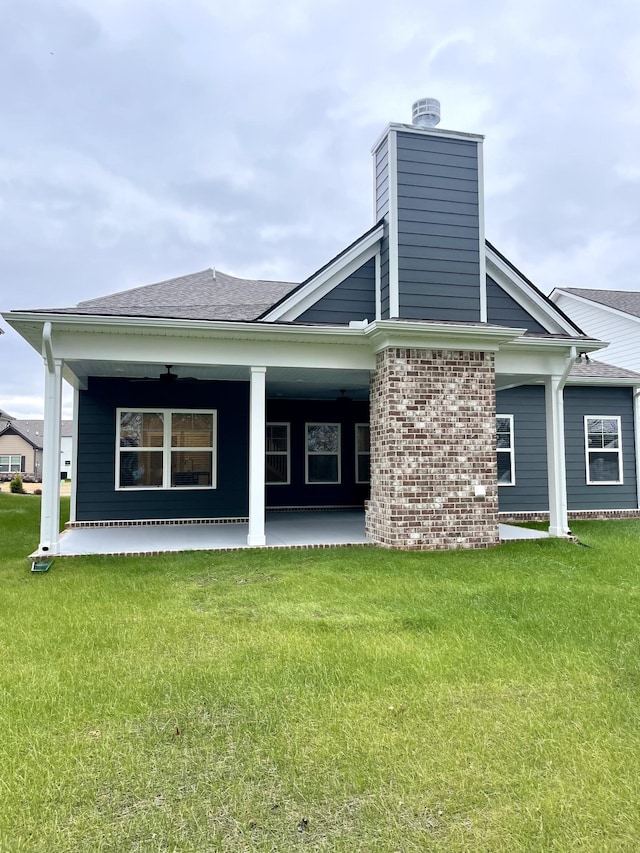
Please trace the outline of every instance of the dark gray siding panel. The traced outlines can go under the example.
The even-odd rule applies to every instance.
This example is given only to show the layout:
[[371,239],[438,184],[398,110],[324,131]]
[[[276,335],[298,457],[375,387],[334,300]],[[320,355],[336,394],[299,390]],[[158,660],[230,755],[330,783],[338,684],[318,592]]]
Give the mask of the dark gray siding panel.
[[[268,399],[267,404],[267,420],[290,423],[291,453],[291,484],[267,486],[266,495],[267,507],[300,506],[361,506],[369,496],[369,485],[355,483],[355,423],[369,423],[369,406],[367,402],[353,401],[284,400]],[[341,423],[341,483],[336,485],[326,484],[305,485],[305,426],[306,422]]]
[[381,292],[381,319],[388,319],[390,311],[389,271],[390,260],[389,253],[389,232],[388,221],[385,221],[383,238],[381,242],[381,263],[380,276],[381,280],[380,284]]
[[[632,388],[566,387],[565,392],[565,448],[567,471],[568,506],[570,510],[609,509],[637,508]],[[588,416],[604,415],[621,417],[623,461],[623,484],[610,486],[587,485],[584,430],[584,418]]]
[[[88,391],[79,392],[79,435],[77,481],[77,517],[79,521],[206,517],[246,516],[248,511],[248,413],[249,383],[222,382],[176,383],[169,386],[154,382],[133,383],[122,380],[90,378]],[[217,488],[212,490],[115,491],[116,407],[142,408],[155,406],[163,408],[217,408]]]
[[297,319],[302,322],[325,323],[347,323],[352,320],[375,319],[375,259],[372,258],[301,315]]
[[472,140],[454,139],[398,131],[397,136],[399,286],[400,294],[400,316],[409,319],[480,321],[480,252],[477,142]]
[[515,472],[515,486],[500,486],[498,490],[499,510],[503,512],[530,511],[541,511],[548,510],[548,496],[545,410],[545,392],[543,386],[524,386],[499,392],[496,396],[496,412],[501,415],[512,414],[514,418]]
[[492,324],[526,328],[528,332],[536,334],[544,334],[548,331],[494,281],[491,277],[487,275],[487,314],[488,322]]
[[[389,315],[389,236],[388,225],[389,203],[389,161],[388,138],[386,138],[374,154],[376,177],[375,195],[376,203],[376,222],[386,217],[383,237],[381,243],[381,314],[383,319],[388,319]],[[375,318],[375,303],[374,312],[369,319]]]
[[376,175],[376,222],[388,213],[389,207],[388,193],[389,179],[388,138],[386,138],[374,155]]

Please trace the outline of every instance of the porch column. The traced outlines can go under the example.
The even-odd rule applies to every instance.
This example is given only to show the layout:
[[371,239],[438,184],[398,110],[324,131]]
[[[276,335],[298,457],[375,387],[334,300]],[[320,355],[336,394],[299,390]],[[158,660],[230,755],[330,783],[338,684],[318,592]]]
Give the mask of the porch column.
[[60,448],[62,385],[62,360],[52,357],[50,337],[48,343],[45,339],[45,384],[44,407],[44,438],[43,445],[41,518],[39,551],[54,555],[58,553],[58,547],[60,520]]
[[249,529],[247,541],[248,546],[260,547],[266,545],[265,526],[265,444],[266,422],[266,367],[251,367],[250,384],[249,462]]
[[633,386],[634,435],[635,453],[636,465],[636,483],[637,507],[640,508],[640,386]]
[[570,535],[567,511],[567,502],[563,397],[564,377],[560,375],[551,375],[545,379],[545,394],[548,484],[549,498],[549,535],[560,537]]

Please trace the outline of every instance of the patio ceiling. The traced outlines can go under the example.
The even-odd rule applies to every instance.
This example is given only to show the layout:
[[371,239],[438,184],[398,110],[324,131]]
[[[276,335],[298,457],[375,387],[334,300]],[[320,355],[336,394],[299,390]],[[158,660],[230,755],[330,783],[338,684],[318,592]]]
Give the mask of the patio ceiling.
[[[367,400],[369,395],[369,372],[365,370],[347,370],[301,367],[293,368],[269,367],[267,371],[267,396],[272,397],[317,399],[335,399],[343,389],[352,399]],[[66,363],[66,368],[79,377],[92,376],[128,379],[155,378],[166,372],[165,364],[145,362],[133,363],[127,362],[75,360]],[[173,364],[171,370],[179,377],[207,381],[249,381],[251,368],[240,365],[211,365]]]

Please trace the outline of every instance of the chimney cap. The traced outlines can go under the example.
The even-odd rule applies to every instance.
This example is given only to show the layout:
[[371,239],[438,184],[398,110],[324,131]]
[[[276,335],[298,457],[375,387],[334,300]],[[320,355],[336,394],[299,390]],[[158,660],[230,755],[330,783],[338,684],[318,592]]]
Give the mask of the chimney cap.
[[440,104],[439,100],[432,98],[423,98],[414,102],[412,106],[412,125],[420,127],[435,127],[440,121]]

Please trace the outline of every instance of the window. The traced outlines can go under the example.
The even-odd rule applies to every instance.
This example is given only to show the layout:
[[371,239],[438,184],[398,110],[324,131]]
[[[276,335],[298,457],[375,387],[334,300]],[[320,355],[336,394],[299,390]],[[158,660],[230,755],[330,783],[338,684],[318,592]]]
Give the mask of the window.
[[216,412],[198,410],[186,411],[141,409],[136,411],[117,409],[117,443],[116,488],[123,489],[216,488],[215,456],[216,426]]
[[22,470],[22,455],[0,455],[0,473],[20,473]]
[[271,485],[290,484],[290,423],[266,423],[266,483]]
[[586,470],[587,485],[606,485],[619,484],[623,482],[622,472],[621,419],[617,416],[612,417],[602,416],[585,416],[585,436]]
[[356,470],[356,483],[370,483],[370,424],[355,424]]
[[515,485],[514,435],[514,422],[513,415],[496,415],[496,437],[497,459],[498,486],[504,486]]
[[305,483],[310,484],[337,484],[341,482],[340,448],[340,424],[328,423],[306,423],[306,472]]

